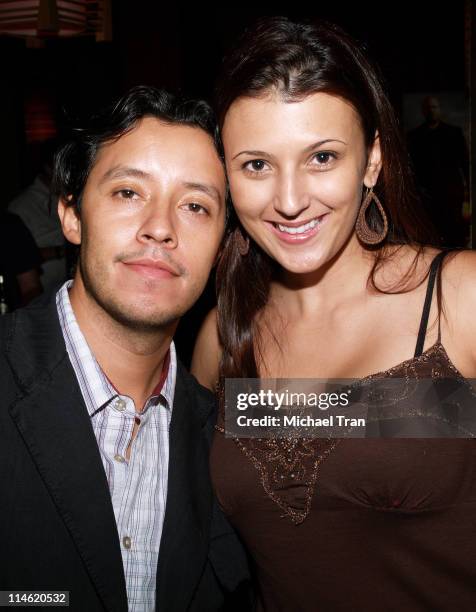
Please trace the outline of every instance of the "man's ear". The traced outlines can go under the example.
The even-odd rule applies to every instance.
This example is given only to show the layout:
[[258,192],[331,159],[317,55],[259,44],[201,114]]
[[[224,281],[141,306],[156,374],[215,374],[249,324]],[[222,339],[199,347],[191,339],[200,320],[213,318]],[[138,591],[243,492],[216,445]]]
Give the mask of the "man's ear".
[[378,177],[381,170],[382,164],[381,149],[380,144],[380,140],[378,132],[376,132],[374,140],[369,152],[367,166],[366,171],[364,177],[364,183],[366,187],[373,187],[377,182]]
[[60,198],[58,204],[58,213],[61,223],[64,236],[70,242],[77,245],[81,244],[81,223],[79,214],[75,205],[70,202],[70,201]]

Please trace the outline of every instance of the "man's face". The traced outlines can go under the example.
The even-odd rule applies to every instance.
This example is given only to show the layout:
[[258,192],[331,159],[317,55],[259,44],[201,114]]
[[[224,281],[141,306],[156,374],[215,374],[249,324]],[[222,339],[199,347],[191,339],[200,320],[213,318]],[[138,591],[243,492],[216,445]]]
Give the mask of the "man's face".
[[425,118],[428,122],[435,122],[439,121],[441,114],[439,100],[433,97],[428,97],[423,100],[422,107],[422,111]]
[[74,284],[74,291],[82,291],[113,318],[131,328],[149,330],[175,322],[193,305],[203,290],[218,250],[224,229],[225,203],[225,176],[211,137],[199,128],[164,123],[154,118],[145,118],[130,132],[118,139],[101,147],[87,181],[82,198],[80,219],[72,208],[60,202],[59,210],[66,239],[81,245],[79,265]]

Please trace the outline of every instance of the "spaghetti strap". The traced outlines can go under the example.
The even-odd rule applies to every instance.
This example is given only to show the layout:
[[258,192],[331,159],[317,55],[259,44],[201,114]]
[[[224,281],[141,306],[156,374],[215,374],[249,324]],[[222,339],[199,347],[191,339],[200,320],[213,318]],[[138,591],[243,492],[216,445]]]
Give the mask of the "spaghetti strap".
[[[426,335],[435,281],[438,274],[438,282],[437,291],[441,293],[441,263],[447,252],[445,251],[441,251],[434,258],[430,266],[427,288],[416,345],[414,357],[418,357],[422,354]],[[440,313],[438,313],[438,343],[441,339],[440,318]],[[440,304],[440,299],[437,300]]]
[[442,273],[442,264],[444,257],[448,252],[447,250],[439,261],[437,272],[436,284],[437,294],[438,316],[438,331],[437,342],[440,343],[441,341],[441,319],[442,297],[442,279],[441,281]]

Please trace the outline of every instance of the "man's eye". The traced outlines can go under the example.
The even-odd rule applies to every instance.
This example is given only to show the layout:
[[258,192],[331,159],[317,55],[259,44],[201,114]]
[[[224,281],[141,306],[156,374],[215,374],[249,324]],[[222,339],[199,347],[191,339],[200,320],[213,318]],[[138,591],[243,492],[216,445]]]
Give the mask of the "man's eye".
[[122,189],[118,191],[113,195],[118,195],[120,198],[125,199],[134,199],[134,197],[138,195],[136,192],[130,189]]
[[187,204],[187,206],[190,211],[194,213],[201,214],[208,214],[208,210],[202,205],[198,203],[192,202]]
[[257,173],[261,172],[265,169],[266,165],[266,161],[259,159],[254,159],[256,160],[251,160],[245,163],[243,166],[244,169],[252,173]]

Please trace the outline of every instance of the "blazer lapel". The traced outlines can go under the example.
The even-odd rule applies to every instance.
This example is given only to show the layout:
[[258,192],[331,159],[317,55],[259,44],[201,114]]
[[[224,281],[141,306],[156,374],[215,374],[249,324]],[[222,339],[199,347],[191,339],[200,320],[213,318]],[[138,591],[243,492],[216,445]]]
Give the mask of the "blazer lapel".
[[179,363],[170,431],[168,488],[166,510],[158,562],[157,583],[157,609],[169,612],[182,611],[188,608],[204,567],[207,558],[212,499],[208,462],[208,446],[203,429],[213,405],[199,402],[192,386],[191,378]]
[[[10,360],[19,380],[35,383],[9,409],[11,415],[77,548],[79,554],[106,609],[112,612],[127,612],[127,596],[119,540],[108,485],[93,430],[76,379],[57,329],[58,323],[50,309],[45,327],[35,317],[35,330],[25,316],[17,326],[18,333],[13,335],[15,342],[10,351]],[[22,337],[30,331],[29,342],[22,344]],[[41,364],[41,372],[37,367],[35,377],[35,366]],[[49,369],[54,360],[54,367]]]

